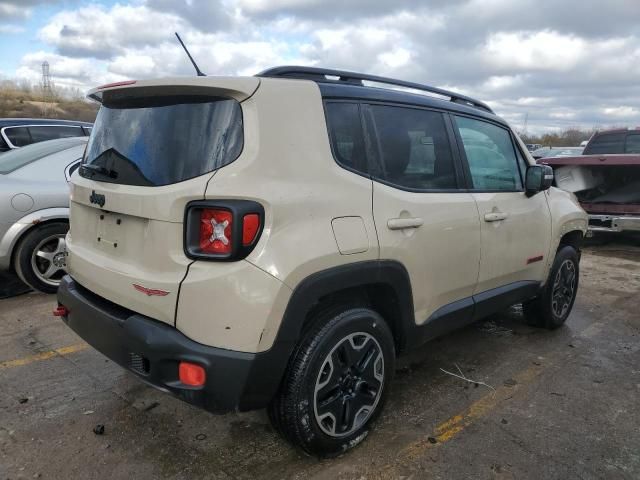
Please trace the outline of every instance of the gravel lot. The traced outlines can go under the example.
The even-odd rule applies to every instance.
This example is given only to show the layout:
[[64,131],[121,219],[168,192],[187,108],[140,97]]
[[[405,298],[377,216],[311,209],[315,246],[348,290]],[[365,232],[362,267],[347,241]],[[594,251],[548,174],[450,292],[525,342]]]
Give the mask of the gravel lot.
[[[304,456],[284,443],[273,430],[264,411],[214,417],[146,386],[90,348],[51,313],[56,298],[32,292],[0,301],[0,479],[32,478],[241,479],[266,478],[376,479],[389,478],[560,478],[565,479],[640,478],[640,247],[636,239],[586,248],[583,254],[581,282],[577,304],[565,328],[550,333],[525,326],[517,308],[435,341],[401,360],[388,405],[371,437],[357,449],[337,459],[322,461]],[[456,372],[458,367],[470,378],[492,386],[475,386],[445,374],[441,369]]]

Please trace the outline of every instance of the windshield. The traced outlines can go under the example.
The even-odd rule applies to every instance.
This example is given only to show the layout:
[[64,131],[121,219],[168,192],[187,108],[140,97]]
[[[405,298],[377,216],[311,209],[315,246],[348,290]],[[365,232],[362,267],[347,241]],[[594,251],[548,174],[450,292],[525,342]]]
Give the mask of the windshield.
[[243,147],[243,129],[241,108],[236,100],[208,97],[181,97],[150,97],[103,105],[100,109],[92,131],[83,165],[79,172],[82,176],[105,182],[144,186],[158,186],[176,183],[205,174],[230,163],[238,157]]
[[73,147],[86,141],[86,139],[80,138],[69,138],[67,139],[59,139],[37,143],[13,150],[0,154],[0,174],[8,174],[31,163],[43,158]]

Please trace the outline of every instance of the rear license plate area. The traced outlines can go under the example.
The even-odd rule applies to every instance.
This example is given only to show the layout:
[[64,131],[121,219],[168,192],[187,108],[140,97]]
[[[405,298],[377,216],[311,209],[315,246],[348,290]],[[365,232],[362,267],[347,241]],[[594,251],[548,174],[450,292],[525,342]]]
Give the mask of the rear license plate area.
[[97,223],[96,242],[104,248],[107,249],[117,249],[121,238],[121,234],[123,226],[123,219],[121,215],[104,212],[99,214]]

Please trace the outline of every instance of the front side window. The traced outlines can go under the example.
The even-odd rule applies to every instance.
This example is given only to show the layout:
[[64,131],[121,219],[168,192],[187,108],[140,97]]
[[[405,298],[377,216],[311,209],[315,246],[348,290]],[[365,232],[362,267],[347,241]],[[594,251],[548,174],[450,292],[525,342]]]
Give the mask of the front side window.
[[398,187],[413,190],[446,190],[458,188],[450,145],[442,113],[411,108],[381,105],[371,105],[369,108],[372,116],[380,155],[378,172],[374,176],[378,179]]
[[326,111],[328,128],[334,156],[338,163],[346,167],[357,171],[361,173],[367,173],[365,150],[365,145],[358,104],[352,103],[334,102],[326,103]]
[[462,141],[470,172],[473,189],[478,190],[501,191],[517,191],[522,190],[522,181],[518,166],[518,162],[512,140],[509,131],[490,123],[465,117],[455,116],[456,124]]
[[199,96],[175,96],[171,97],[152,97],[120,100],[116,103],[106,103],[101,106],[91,133],[83,165],[79,172],[82,176],[105,182],[141,186],[157,186],[173,184],[211,172],[232,162],[240,155],[243,147],[243,124],[240,104],[236,100]]
[[26,127],[8,127],[4,129],[4,133],[7,138],[11,144],[15,147],[20,147],[28,145],[32,143],[28,128]]

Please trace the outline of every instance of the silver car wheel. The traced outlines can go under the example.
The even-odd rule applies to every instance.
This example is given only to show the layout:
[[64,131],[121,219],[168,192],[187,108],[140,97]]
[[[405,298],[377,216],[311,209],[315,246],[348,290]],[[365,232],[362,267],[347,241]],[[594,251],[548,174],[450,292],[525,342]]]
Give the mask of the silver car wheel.
[[31,256],[31,263],[32,271],[40,281],[52,286],[58,286],[61,278],[66,271],[66,261],[67,255],[65,239],[65,235],[59,234],[55,234],[47,237],[38,243]]

